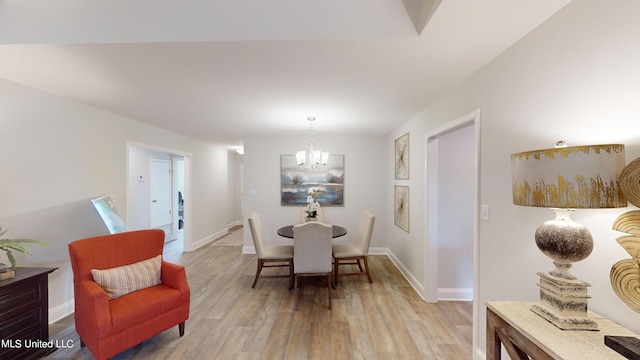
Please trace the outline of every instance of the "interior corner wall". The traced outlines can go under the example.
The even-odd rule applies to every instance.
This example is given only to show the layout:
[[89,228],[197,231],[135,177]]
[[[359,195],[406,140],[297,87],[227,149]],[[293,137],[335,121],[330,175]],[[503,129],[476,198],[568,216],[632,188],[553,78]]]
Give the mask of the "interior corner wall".
[[[411,168],[412,204],[418,202],[412,191],[423,183],[424,161],[424,134],[475,109],[481,110],[480,141],[480,203],[491,206],[490,221],[480,221],[478,275],[478,313],[474,315],[474,333],[478,336],[473,358],[481,358],[485,350],[485,302],[496,300],[538,301],[537,272],[553,270],[553,263],[536,248],[533,234],[538,225],[554,217],[551,210],[514,206],[511,197],[510,153],[552,147],[557,140],[564,140],[573,145],[613,143],[625,143],[627,163],[640,156],[640,103],[637,98],[640,91],[640,43],[633,34],[640,34],[640,22],[636,20],[640,10],[640,2],[621,0],[580,0],[571,3],[471,77],[408,121],[388,137],[388,142],[409,131],[411,135]],[[571,218],[588,227],[594,238],[594,250],[588,258],[573,265],[572,273],[581,279],[591,283],[589,309],[640,333],[640,315],[630,309],[614,294],[609,281],[609,272],[614,263],[629,256],[614,239],[622,235],[611,229],[612,222],[622,213],[635,209],[631,204],[627,209],[577,210]],[[407,234],[393,227],[393,221],[389,220],[390,249],[408,271],[420,280],[424,262],[424,229],[413,225],[424,215],[422,210],[412,206],[411,233]],[[389,179],[393,183],[393,159],[389,159]]]
[[[27,257],[17,254],[18,266],[57,267],[57,271],[49,275],[50,282],[49,303],[52,321],[73,311],[73,287],[67,247],[68,243],[81,238],[108,233],[106,228],[91,205],[90,199],[107,194],[115,195],[117,207],[122,217],[127,219],[127,145],[129,141],[191,154],[192,224],[192,238],[196,240],[208,238],[226,228],[227,210],[226,184],[227,152],[225,147],[205,143],[173,133],[5,80],[0,78],[0,132],[3,136],[0,146],[2,175],[0,181],[0,225],[11,228],[7,235],[11,238],[31,238],[49,242],[50,247],[32,247],[32,256]],[[6,262],[5,254],[0,252],[0,262]]]
[[228,226],[242,225],[241,203],[242,201],[242,191],[241,187],[242,183],[242,166],[243,156],[239,154],[234,150],[228,150],[228,166],[227,170],[228,180],[227,179],[228,187],[228,216],[227,220]]

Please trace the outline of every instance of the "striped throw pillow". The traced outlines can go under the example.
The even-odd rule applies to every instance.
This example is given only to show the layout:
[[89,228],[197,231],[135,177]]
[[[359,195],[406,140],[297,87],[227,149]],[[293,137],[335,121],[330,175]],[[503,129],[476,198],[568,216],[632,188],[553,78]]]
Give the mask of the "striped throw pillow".
[[161,283],[161,254],[153,258],[129,265],[104,270],[92,269],[91,271],[94,281],[106,291],[109,300],[115,299],[132,292],[156,285]]

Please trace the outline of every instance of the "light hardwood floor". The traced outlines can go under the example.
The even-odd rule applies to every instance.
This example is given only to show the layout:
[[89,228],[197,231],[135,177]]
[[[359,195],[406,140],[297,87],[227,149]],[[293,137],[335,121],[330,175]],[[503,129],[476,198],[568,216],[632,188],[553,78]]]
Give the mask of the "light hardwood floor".
[[[366,276],[342,277],[338,288],[332,291],[333,310],[327,310],[326,291],[321,282],[307,281],[301,291],[299,310],[293,311],[294,291],[288,291],[288,280],[284,278],[259,279],[255,289],[251,287],[256,268],[256,255],[241,255],[241,246],[231,246],[223,241],[218,245],[214,243],[190,253],[180,253],[174,243],[169,243],[165,248],[165,259],[185,266],[191,290],[191,310],[184,337],[179,337],[177,326],[116,356],[113,360],[136,359],[324,359],[430,359],[456,360],[472,358],[472,302],[452,302],[424,303],[386,256],[369,256],[373,283],[368,283]],[[66,349],[59,349],[46,359],[93,359],[87,348],[82,349],[70,315],[50,326],[50,338],[64,341],[72,340],[74,345]],[[242,228],[226,236],[242,236]],[[287,271],[283,269],[266,269],[262,271]]]

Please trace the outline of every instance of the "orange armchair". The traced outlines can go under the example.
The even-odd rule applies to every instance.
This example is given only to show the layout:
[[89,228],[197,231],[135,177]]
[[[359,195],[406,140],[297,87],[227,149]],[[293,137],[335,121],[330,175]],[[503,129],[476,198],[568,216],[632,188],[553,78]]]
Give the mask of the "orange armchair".
[[154,229],[128,232],[101,236],[75,241],[69,244],[69,252],[74,277],[75,325],[82,347],[86,346],[97,360],[107,359],[152,337],[178,324],[180,337],[184,335],[185,321],[189,318],[190,292],[184,267],[162,261],[160,268],[160,284],[152,286],[109,300],[107,293],[94,279],[91,270],[95,269],[104,270],[132,264],[152,258],[162,254],[164,243],[164,231]]

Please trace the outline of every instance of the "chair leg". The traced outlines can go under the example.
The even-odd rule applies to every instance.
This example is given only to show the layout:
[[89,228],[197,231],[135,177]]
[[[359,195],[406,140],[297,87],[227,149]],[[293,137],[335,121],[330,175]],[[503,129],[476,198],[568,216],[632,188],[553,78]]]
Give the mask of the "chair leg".
[[264,262],[262,259],[258,259],[257,269],[255,278],[253,284],[252,283],[252,288],[255,288],[256,284],[262,269]]
[[368,260],[367,256],[364,256],[364,262],[367,278],[368,276],[369,283],[372,283],[372,279],[370,274],[368,264]]
[[338,284],[339,272],[339,259],[335,258],[334,258],[334,283],[336,288]]
[[179,329],[179,333],[180,337],[184,336],[185,330],[185,323],[184,321],[178,324]]
[[289,271],[290,281],[289,290],[291,290],[294,285],[294,274],[293,259],[289,260]]
[[364,271],[361,265],[360,259],[356,259],[356,262],[359,268],[360,273],[361,272],[365,272]]
[[297,275],[298,274],[294,275],[294,279],[295,295],[294,310],[297,311],[298,309],[298,300],[299,290],[298,277]]
[[331,279],[331,274],[327,274],[326,277],[327,286],[328,292],[328,309],[330,310],[332,309],[331,298],[331,286],[332,288]]

